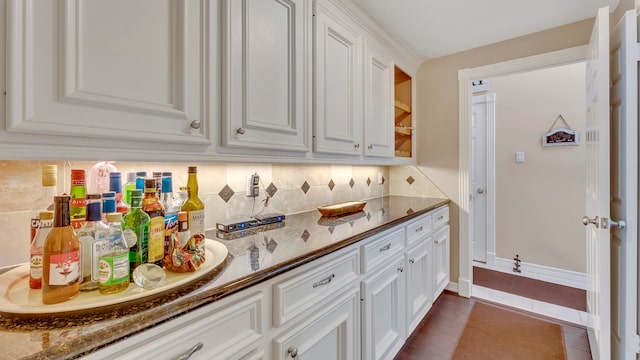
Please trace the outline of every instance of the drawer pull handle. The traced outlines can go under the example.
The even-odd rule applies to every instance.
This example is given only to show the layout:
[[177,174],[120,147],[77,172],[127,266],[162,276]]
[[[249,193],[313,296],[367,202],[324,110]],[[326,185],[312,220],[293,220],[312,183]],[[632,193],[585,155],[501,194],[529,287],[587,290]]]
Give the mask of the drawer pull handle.
[[445,217],[443,215],[439,215],[441,216],[438,216],[437,220],[441,220]]
[[201,342],[199,342],[195,345],[185,353],[184,354],[177,358],[177,360],[187,360],[196,352],[202,349],[203,345]]
[[291,358],[295,359],[297,357],[298,353],[298,349],[293,347],[288,349],[288,353],[291,357]]
[[423,227],[421,225],[420,227],[415,229],[415,232],[419,232],[423,231]]
[[379,251],[380,252],[388,251],[390,249],[391,245],[390,243],[380,248]]
[[434,239],[434,244],[437,245],[442,241],[438,239],[436,239],[435,241]]
[[324,279],[313,284],[313,288],[315,288],[329,284],[335,276],[335,274],[331,274],[331,275]]
[[403,267],[399,267],[397,270],[402,273],[404,270],[404,268]]
[[415,260],[414,259],[410,259],[409,262],[410,264],[414,264],[415,262]]

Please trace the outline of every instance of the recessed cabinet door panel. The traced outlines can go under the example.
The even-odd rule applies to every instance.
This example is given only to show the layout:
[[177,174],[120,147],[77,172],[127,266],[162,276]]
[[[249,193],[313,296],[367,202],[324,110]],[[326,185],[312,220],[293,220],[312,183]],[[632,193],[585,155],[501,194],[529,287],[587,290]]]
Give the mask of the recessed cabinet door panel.
[[393,106],[394,66],[390,56],[385,52],[381,46],[367,39],[365,43],[364,58],[364,75],[365,141],[365,155],[369,156],[388,157],[394,157],[394,110]]
[[449,262],[450,246],[449,242],[450,236],[450,228],[448,224],[445,227],[438,231],[433,236],[433,247],[434,273],[434,291],[433,302],[442,293],[449,283]]
[[259,1],[239,0],[226,0],[224,12],[225,22],[223,68],[224,94],[223,107],[223,145],[229,147],[279,150],[308,151],[308,141],[307,122],[309,118],[308,110],[310,106],[309,91],[310,32],[311,10],[310,0],[263,0]]
[[201,105],[205,97],[206,79],[201,72],[207,66],[206,51],[200,51],[202,41],[206,40],[207,12],[200,1],[143,0],[81,1],[66,0],[56,1],[9,0],[8,48],[7,131],[37,134],[49,134],[176,143],[209,144],[204,132],[207,114]]
[[315,17],[315,74],[315,102],[316,106],[314,115],[315,133],[315,152],[346,154],[362,154],[362,95],[361,42],[360,35],[339,20],[332,18],[332,14],[323,12],[322,5],[318,4],[319,8]]
[[411,334],[431,307],[432,303],[433,289],[432,285],[433,269],[433,264],[431,251],[432,247],[432,241],[431,237],[423,236],[414,247],[409,250],[406,254],[407,260],[407,284],[406,288],[407,292],[407,334]]

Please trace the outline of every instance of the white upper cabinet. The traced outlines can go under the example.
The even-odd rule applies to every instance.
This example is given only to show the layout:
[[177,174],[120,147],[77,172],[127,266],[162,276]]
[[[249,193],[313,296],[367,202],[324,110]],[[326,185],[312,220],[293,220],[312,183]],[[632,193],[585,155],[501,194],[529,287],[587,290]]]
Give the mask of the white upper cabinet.
[[311,0],[224,0],[223,5],[223,35],[222,108],[222,143],[223,147],[309,152],[310,148],[309,130],[311,98]]
[[394,157],[394,101],[393,97],[394,75],[394,64],[386,49],[371,39],[365,40],[364,55],[364,92],[365,146],[366,144],[365,155],[369,156]]
[[207,32],[210,25],[207,1],[140,0],[80,1],[7,0],[7,82],[5,130],[17,138],[31,136],[31,142],[57,144],[108,144],[107,140],[133,140],[137,142],[206,145],[210,143],[207,135],[208,117],[206,101],[208,53],[201,48],[210,40]]

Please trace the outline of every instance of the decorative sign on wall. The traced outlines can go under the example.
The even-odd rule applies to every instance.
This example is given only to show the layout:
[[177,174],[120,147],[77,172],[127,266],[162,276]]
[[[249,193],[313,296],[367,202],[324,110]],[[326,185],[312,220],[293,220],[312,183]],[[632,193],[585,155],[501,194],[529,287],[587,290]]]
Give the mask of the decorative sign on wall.
[[[551,146],[575,146],[579,145],[579,133],[571,128],[568,123],[560,113],[548,131],[542,135],[542,144],[544,147]],[[563,121],[567,128],[554,128],[559,119]]]

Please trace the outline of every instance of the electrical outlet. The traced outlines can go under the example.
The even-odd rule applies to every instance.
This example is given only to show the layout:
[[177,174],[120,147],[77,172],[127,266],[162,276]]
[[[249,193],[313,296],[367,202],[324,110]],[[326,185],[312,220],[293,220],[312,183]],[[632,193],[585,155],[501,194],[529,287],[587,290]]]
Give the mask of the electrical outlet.
[[256,172],[255,174],[247,176],[247,197],[255,197],[259,196],[259,188],[260,180],[259,176]]
[[383,185],[384,183],[384,177],[382,172],[378,172],[377,181],[378,185]]

